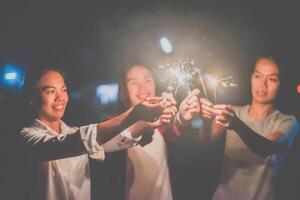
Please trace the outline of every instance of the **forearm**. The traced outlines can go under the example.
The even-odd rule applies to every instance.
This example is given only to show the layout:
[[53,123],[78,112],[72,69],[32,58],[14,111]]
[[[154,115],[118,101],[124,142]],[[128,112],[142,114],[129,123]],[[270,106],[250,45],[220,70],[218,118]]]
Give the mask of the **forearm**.
[[141,121],[134,124],[125,130],[123,131],[103,145],[104,151],[107,152],[113,152],[118,151],[129,148],[137,144],[141,139],[142,134],[143,134],[149,129],[149,125],[148,127],[145,122],[144,122]]
[[200,143],[204,144],[207,143],[211,143],[215,141],[216,139],[216,138],[213,133],[214,128],[215,130],[213,120],[206,118],[203,117],[202,120],[202,124],[199,130],[199,139]]
[[128,127],[130,124],[131,119],[128,119],[128,117],[133,108],[130,108],[130,109],[123,113],[117,116],[103,122],[98,123],[97,126],[97,141],[99,145],[103,144],[107,142],[113,138],[118,134],[124,129]]
[[118,133],[127,128],[133,124],[138,121],[142,121],[153,122],[162,112],[162,107],[159,105],[151,106],[153,107],[146,106],[141,103],[137,105],[133,107],[132,107],[125,112],[115,117],[104,122],[101,122],[97,124],[97,141],[100,145],[105,143],[117,135]]
[[236,117],[232,120],[231,125],[231,127],[241,138],[248,146],[253,152],[263,157],[265,157],[277,152],[282,152],[288,149],[288,145],[285,143],[280,142],[276,141],[272,141],[262,136],[254,131],[246,125],[246,124]]
[[143,135],[144,132],[147,132],[155,130],[153,129],[155,128],[151,126],[148,122],[142,121],[138,121],[128,128],[128,130],[131,134],[133,138],[137,138]]
[[203,122],[199,130],[199,139],[200,143],[213,143],[217,141],[221,136],[225,134],[226,128],[216,123],[216,122],[214,119],[202,118]]
[[184,123],[183,120],[180,119],[180,115],[181,114],[177,113],[175,119],[167,126],[166,127],[166,131],[176,135],[178,136],[182,136],[185,135],[190,132],[191,127],[191,123]]
[[59,139],[59,137],[55,137],[49,138],[48,139],[46,135],[38,138],[34,138],[29,135],[23,139],[25,146],[26,150],[28,150],[31,156],[36,159],[40,161],[46,161],[59,159],[71,157],[81,155],[86,153],[86,149],[82,141],[81,135],[79,130],[75,132],[77,133],[66,135],[63,139]]

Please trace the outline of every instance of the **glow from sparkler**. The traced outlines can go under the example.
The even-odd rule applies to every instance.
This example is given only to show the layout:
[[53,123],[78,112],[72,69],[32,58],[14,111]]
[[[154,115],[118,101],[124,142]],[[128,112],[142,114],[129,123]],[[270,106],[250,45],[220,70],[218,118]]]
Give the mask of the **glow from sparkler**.
[[204,81],[202,71],[202,69],[197,68],[196,71],[198,73],[200,82],[205,96],[206,98],[207,100],[208,98],[208,97],[205,84]]
[[219,82],[219,79],[218,81],[217,76],[208,74],[205,76],[207,81],[209,82],[207,83],[211,86],[213,90],[214,104],[217,104],[217,86]]
[[175,96],[179,89],[183,89],[186,93],[189,93],[191,89],[190,89],[193,84],[191,82],[197,73],[196,69],[193,64],[194,64],[192,60],[186,59],[184,60],[179,60],[178,62],[174,63],[169,63],[159,67],[165,69],[170,76],[171,74],[170,80],[168,86],[168,92],[172,92],[173,94]]
[[208,83],[211,88],[212,86],[213,91],[214,101],[215,105],[217,102],[217,89],[219,89],[221,88],[216,86],[220,85],[223,86],[225,88],[231,87],[235,87],[239,86],[237,84],[233,83],[233,78],[234,77],[230,76],[224,78],[218,79],[219,78],[215,75],[209,74],[205,74],[205,79]]

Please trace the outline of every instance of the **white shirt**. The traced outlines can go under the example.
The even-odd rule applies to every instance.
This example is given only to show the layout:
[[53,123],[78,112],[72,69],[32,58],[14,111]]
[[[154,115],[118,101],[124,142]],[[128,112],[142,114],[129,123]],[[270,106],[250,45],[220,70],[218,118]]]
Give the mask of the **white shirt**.
[[164,139],[158,130],[156,129],[151,142],[143,147],[139,145],[128,149],[127,164],[126,191],[126,199],[131,200],[172,200],[172,194],[170,180],[169,169],[167,161],[167,148]]
[[[97,134],[97,124],[92,124],[87,126],[83,126],[79,128],[67,126],[64,122],[61,121],[61,133],[57,133],[41,121],[36,119],[31,127],[23,128],[21,133],[30,151],[30,155],[41,161],[40,165],[41,179],[39,182],[39,188],[34,189],[32,198],[39,200],[86,200],[91,199],[90,169],[88,156],[100,160],[104,160],[105,156],[103,146],[99,146],[96,140]],[[108,151],[114,151],[126,148],[133,145],[136,141],[132,137],[127,138],[125,133],[121,133],[106,144]]]

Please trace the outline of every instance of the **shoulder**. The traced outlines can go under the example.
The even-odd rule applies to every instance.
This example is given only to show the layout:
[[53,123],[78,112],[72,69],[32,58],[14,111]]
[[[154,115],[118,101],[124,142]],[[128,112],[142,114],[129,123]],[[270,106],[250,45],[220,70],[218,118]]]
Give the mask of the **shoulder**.
[[32,126],[25,127],[21,129],[20,134],[22,135],[26,135],[30,134],[39,133],[45,132],[44,130],[38,127],[32,125]]
[[28,127],[24,127],[20,132],[20,139],[21,137],[22,141],[26,141],[30,143],[36,143],[36,141],[38,141],[42,140],[47,137],[48,133],[47,134],[47,130],[45,130],[39,127],[34,126],[30,126]]
[[271,118],[273,122],[278,123],[280,125],[284,124],[287,125],[294,127],[297,127],[298,130],[299,126],[299,123],[296,118],[295,116],[291,115],[284,114],[282,113],[278,110],[275,110]]

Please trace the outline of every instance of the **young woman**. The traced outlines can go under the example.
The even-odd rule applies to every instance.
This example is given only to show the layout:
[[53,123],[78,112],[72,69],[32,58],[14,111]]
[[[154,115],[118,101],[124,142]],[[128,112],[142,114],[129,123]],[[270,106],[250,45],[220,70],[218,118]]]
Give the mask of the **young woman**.
[[[179,108],[181,109],[175,120],[175,125],[173,120],[168,120],[158,126],[149,128],[144,136],[141,140],[141,145],[137,145],[126,150],[126,152],[119,152],[115,155],[111,155],[113,157],[112,164],[114,159],[123,161],[123,165],[120,165],[117,170],[110,166],[101,166],[108,171],[114,171],[114,181],[109,185],[119,185],[119,190],[115,191],[108,188],[106,197],[107,199],[152,200],[168,200],[173,199],[168,162],[168,156],[166,140],[171,137],[174,132],[179,133],[176,125],[179,121],[183,126],[183,123],[188,123],[192,116],[198,114],[199,110],[199,105],[197,96],[200,91],[193,91],[185,100],[186,104],[182,104]],[[119,83],[119,99],[121,111],[127,110],[129,108],[136,105],[141,101],[146,98],[152,97],[156,95],[156,84],[152,73],[149,68],[142,64],[136,63],[124,69]],[[162,98],[173,99],[171,102],[175,105],[176,103],[171,94],[164,93]],[[176,109],[174,111],[169,117],[175,117]],[[110,182],[111,176],[107,178],[107,182]],[[101,193],[98,199],[101,199]],[[107,157],[111,157],[108,153]],[[105,165],[108,163],[102,163]]]
[[[61,120],[63,116],[69,100],[64,76],[60,71],[52,69],[46,69],[32,77],[26,78],[26,93],[35,119],[32,125],[22,129],[21,134],[23,140],[30,157],[39,163],[39,179],[37,185],[32,185],[30,199],[68,200],[83,199],[91,199],[90,169],[88,156],[100,160],[104,160],[104,151],[111,151],[116,151],[133,145],[138,141],[137,138],[141,136],[141,130],[145,125],[160,123],[160,117],[164,115],[167,107],[162,105],[161,97],[148,98],[121,114],[107,121],[80,127],[70,127]],[[117,134],[126,128],[128,132],[121,134]],[[108,150],[103,149],[105,142],[108,146]],[[163,104],[169,103],[165,99]]]
[[202,116],[213,119],[212,125],[210,129],[206,118],[205,123],[200,132],[200,139],[204,142],[214,141],[225,133],[226,139],[224,154],[223,166],[220,179],[213,199],[228,199],[232,200],[236,199],[255,200],[259,200],[274,199],[274,193],[273,188],[274,180],[279,170],[286,151],[291,146],[296,135],[299,129],[299,125],[294,116],[283,114],[274,107],[274,100],[277,94],[280,84],[280,70],[278,65],[271,57],[261,57],[256,62],[251,77],[251,86],[252,100],[250,105],[241,106],[219,105],[215,105],[204,99],[200,100]]

